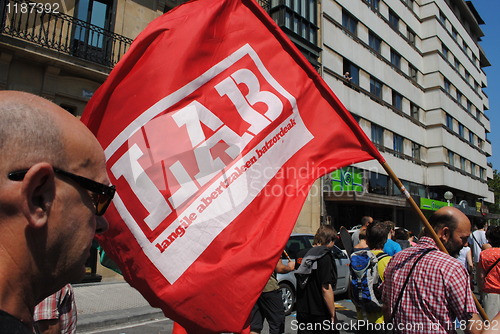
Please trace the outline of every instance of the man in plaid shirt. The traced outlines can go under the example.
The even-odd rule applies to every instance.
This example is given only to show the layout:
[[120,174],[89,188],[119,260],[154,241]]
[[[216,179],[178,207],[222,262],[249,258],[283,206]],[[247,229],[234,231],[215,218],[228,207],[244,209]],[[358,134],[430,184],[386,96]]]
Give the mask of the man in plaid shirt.
[[35,307],[34,317],[35,325],[34,327],[37,334],[73,334],[76,332],[77,312],[74,294],[71,284],[67,284],[60,290],[46,298]]
[[[456,326],[455,319],[459,320],[457,326],[467,333],[480,333],[483,327],[474,302],[467,272],[461,263],[455,258],[467,243],[471,226],[467,217],[457,209],[452,207],[444,207],[435,212],[430,218],[429,222],[449,253],[450,256],[440,251],[427,230],[427,235],[421,238],[417,246],[408,248],[396,254],[389,263],[385,271],[385,280],[383,284],[384,320],[388,323],[392,322],[394,331],[398,333],[456,333]],[[415,266],[405,286],[405,282],[415,262],[427,250],[431,250],[423,256]],[[398,304],[398,297],[403,289],[402,296]]]

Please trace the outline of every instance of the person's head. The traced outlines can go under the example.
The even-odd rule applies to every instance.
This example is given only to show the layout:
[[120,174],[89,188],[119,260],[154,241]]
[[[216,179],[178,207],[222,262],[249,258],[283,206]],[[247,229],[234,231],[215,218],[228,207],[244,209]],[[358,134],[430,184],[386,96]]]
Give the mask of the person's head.
[[412,241],[413,243],[414,237],[414,233],[411,231],[407,231],[408,236],[407,240]]
[[363,240],[366,239],[366,229],[361,229],[363,230],[360,230],[359,236],[359,240]]
[[[440,239],[443,243],[449,254],[454,257],[457,257],[461,249],[465,246],[470,235],[471,225],[467,216],[457,209],[453,207],[443,207],[435,212],[429,219],[429,223]],[[431,236],[430,232],[426,230],[425,233],[426,236]]]
[[404,230],[405,229],[399,228],[395,230],[395,234],[394,237],[396,240],[408,240],[408,233]]
[[[106,197],[112,197],[113,191],[107,187],[110,183],[106,173],[104,153],[99,143],[91,132],[76,118],[60,107],[40,97],[26,93],[11,91],[0,91],[0,243],[9,255],[2,253],[0,264],[10,260],[16,263],[16,273],[30,274],[22,279],[36,280],[34,301],[38,302],[63,287],[67,282],[79,282],[85,275],[85,265],[94,235],[107,229],[107,223],[103,217],[96,218],[96,205]],[[88,190],[94,186],[108,190],[107,196],[99,196],[96,192]],[[88,180],[77,179],[76,174]]]
[[322,225],[317,231],[314,237],[313,244],[315,245],[326,246],[330,248],[332,248],[336,239],[337,239],[337,231],[330,225]]
[[500,226],[490,226],[486,232],[486,237],[488,241],[491,245],[493,247],[500,247]]
[[476,224],[477,229],[481,230],[482,229],[485,227],[485,220],[483,219],[479,219],[475,221],[475,226]]
[[366,229],[368,225],[372,223],[373,222],[373,218],[369,216],[364,216],[363,218],[362,216],[361,223],[361,229]]
[[385,221],[384,223],[386,226],[388,232],[389,238],[392,238],[394,236],[395,224],[391,221]]
[[369,224],[367,228],[366,235],[367,243],[370,249],[383,249],[388,237],[388,232],[386,224],[382,222],[378,221],[374,221],[373,223]]

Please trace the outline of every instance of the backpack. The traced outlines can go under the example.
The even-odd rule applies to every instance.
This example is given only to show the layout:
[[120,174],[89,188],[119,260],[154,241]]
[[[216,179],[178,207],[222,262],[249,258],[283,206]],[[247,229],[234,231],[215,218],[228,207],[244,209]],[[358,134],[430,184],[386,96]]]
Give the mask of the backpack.
[[378,261],[388,256],[386,253],[382,252],[377,255],[368,250],[361,250],[351,254],[351,263],[350,267],[351,277],[351,283],[350,281],[352,295],[351,297],[353,302],[358,308],[362,308],[367,312],[372,313],[381,310],[382,306],[381,298],[382,294],[379,287],[382,282],[378,272]]

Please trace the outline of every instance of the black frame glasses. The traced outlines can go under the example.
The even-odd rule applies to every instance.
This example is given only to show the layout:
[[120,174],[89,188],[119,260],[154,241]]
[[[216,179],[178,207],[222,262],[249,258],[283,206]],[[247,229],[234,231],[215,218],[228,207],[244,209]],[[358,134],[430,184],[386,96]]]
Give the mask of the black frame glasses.
[[[106,211],[113,198],[116,191],[116,187],[114,185],[110,186],[106,185],[84,177],[74,174],[65,171],[57,168],[53,167],[53,171],[58,174],[65,176],[71,179],[83,188],[98,195],[94,200],[94,204],[96,209],[96,216],[102,216]],[[29,170],[22,170],[9,173],[8,176],[9,179],[15,181],[21,181]]]

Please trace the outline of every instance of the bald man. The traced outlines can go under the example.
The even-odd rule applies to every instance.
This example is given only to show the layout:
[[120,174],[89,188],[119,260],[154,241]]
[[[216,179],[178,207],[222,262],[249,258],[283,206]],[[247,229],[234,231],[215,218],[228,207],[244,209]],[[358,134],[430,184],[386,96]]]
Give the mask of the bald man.
[[439,250],[428,230],[415,247],[410,247],[396,254],[391,260],[385,270],[385,279],[383,286],[384,319],[386,323],[393,321],[395,332],[414,333],[455,333],[455,319],[457,319],[466,333],[479,333],[483,328],[475,305],[470,287],[468,274],[462,264],[456,259],[461,249],[466,245],[471,226],[468,218],[458,209],[451,207],[443,207],[437,211],[430,217],[429,222],[450,255]]
[[76,118],[58,106],[38,96],[14,91],[0,91],[0,333],[33,333],[33,313],[35,305],[68,283],[81,281],[85,274],[85,264],[95,233],[102,233],[109,227],[102,216],[114,195],[115,190],[110,184],[106,171],[104,153],[99,143],[90,131]]

